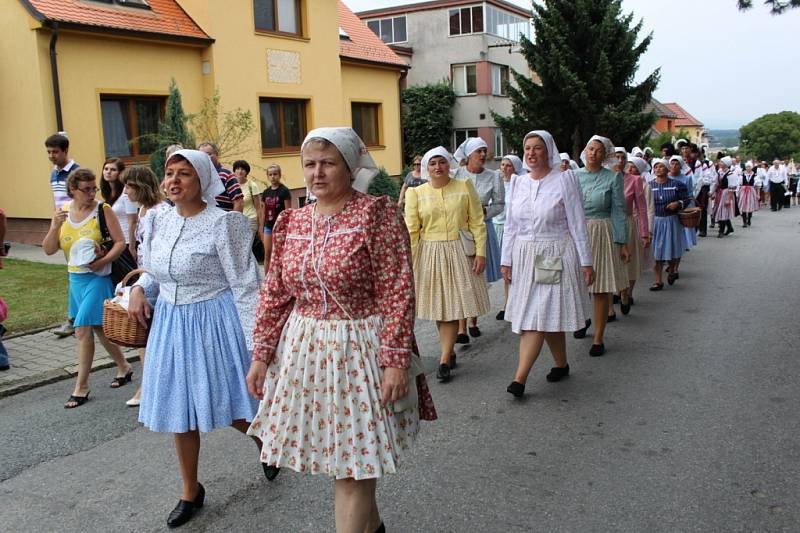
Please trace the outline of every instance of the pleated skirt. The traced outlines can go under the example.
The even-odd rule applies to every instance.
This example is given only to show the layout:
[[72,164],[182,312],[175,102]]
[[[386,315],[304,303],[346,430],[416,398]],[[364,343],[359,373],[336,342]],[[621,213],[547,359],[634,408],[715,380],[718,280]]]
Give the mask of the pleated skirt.
[[378,316],[352,320],[320,320],[292,312],[284,329],[274,359],[268,367],[264,387],[264,398],[248,431],[249,435],[259,437],[263,443],[261,458],[262,462],[303,473],[324,474],[336,479],[353,478],[357,480],[381,477],[397,471],[402,453],[410,447],[417,435],[419,424],[419,411],[416,405],[399,413],[380,403],[382,373],[379,362],[381,320]]
[[482,316],[489,311],[490,305],[486,280],[483,275],[477,275],[472,272],[473,259],[466,256],[460,241],[431,241],[421,240],[414,262],[414,269],[417,317],[425,320],[450,321]]
[[759,201],[758,194],[753,186],[742,186],[739,191],[739,210],[743,213],[751,213],[759,210]]
[[489,283],[499,280],[502,276],[500,270],[501,264],[501,250],[498,237],[495,230],[494,225],[490,218],[485,221],[487,233],[486,256],[486,266],[484,271],[486,279]]
[[620,255],[620,247],[614,243],[610,219],[588,219],[587,228],[592,251],[593,263],[595,274],[595,281],[589,289],[591,293],[616,293],[628,287],[628,275]]
[[677,214],[664,217],[655,217],[652,242],[651,246],[653,250],[654,259],[658,261],[667,261],[681,257],[688,246],[686,245],[684,227],[680,224]]
[[630,255],[630,262],[624,265],[627,272],[627,279],[630,281],[637,281],[645,267],[645,249],[642,245],[637,216],[628,216],[628,247]]
[[717,194],[714,211],[715,221],[724,221],[734,219],[736,215],[735,193],[730,189],[717,190]]
[[173,305],[160,298],[156,304],[146,352],[139,421],[152,431],[181,433],[196,429],[205,432],[230,425],[235,420],[252,421],[258,403],[248,393],[245,379],[250,363],[250,357],[231,291],[227,291],[212,299],[192,304]]
[[[514,243],[512,275],[505,315],[505,320],[511,323],[512,332],[519,334],[523,331],[558,332],[573,331],[585,327],[586,311],[589,307],[589,290],[585,284],[580,271],[580,264],[575,245],[570,236],[561,240],[518,240]],[[562,258],[562,269],[560,284],[548,284],[536,283],[534,263],[536,255]]]

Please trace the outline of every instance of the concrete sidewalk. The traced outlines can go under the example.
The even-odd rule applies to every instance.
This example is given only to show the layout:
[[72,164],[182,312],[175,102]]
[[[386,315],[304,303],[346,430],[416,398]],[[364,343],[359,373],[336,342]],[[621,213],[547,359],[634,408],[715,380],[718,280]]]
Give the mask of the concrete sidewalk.
[[[0,397],[16,394],[47,383],[71,378],[77,374],[77,354],[75,337],[58,338],[50,329],[42,332],[3,339],[3,343],[9,353],[11,368],[7,371],[0,372]],[[96,348],[92,371],[113,366],[113,362],[100,343],[96,340]],[[122,348],[124,356],[130,361],[138,360],[138,351],[134,349]]]
[[9,253],[8,258],[17,259],[50,264],[66,265],[64,253],[60,250],[56,253],[52,255],[46,255],[40,246],[16,243],[12,243]]

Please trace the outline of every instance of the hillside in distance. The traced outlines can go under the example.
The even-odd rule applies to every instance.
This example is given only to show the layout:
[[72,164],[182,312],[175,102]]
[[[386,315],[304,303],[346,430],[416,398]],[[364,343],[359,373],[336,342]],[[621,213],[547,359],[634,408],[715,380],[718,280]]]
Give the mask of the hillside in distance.
[[712,138],[711,146],[735,147],[739,145],[739,129],[727,129],[723,130],[706,130]]

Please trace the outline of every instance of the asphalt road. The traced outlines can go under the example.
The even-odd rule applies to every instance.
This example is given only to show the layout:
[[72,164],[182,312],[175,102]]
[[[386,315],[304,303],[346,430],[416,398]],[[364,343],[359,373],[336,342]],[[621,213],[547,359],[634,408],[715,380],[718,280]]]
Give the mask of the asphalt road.
[[[440,420],[425,424],[402,472],[379,483],[379,502],[388,532],[487,532],[514,531],[571,532],[747,532],[800,531],[800,362],[796,345],[800,294],[796,289],[800,259],[800,208],[781,213],[759,212],[752,226],[724,239],[707,238],[683,260],[681,281],[659,293],[648,293],[649,275],[638,289],[633,313],[608,327],[606,357],[588,358],[589,341],[567,340],[572,374],[567,381],[551,385],[543,379],[552,363],[545,352],[533,370],[525,401],[515,401],[505,391],[516,365],[517,337],[494,318],[503,289],[493,287],[494,312],[481,320],[484,335],[461,353],[455,379],[447,385],[431,384]],[[93,401],[71,412],[62,409],[72,382],[60,382],[0,400],[0,531],[137,532],[165,530],[165,518],[178,499],[180,484],[170,435],[152,433],[138,426],[135,411],[123,405],[133,388],[108,389],[113,369],[92,375]],[[206,507],[183,531],[292,532],[333,531],[331,481],[284,471],[274,483],[266,483],[257,462],[255,445],[231,429],[203,436],[200,477],[207,490]],[[433,355],[436,343],[433,325],[421,322],[417,327],[423,351]]]

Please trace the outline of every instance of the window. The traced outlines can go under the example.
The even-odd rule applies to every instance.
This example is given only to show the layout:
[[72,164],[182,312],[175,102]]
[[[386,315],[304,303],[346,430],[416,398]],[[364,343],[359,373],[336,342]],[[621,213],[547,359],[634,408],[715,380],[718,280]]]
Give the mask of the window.
[[254,9],[255,25],[256,30],[271,32],[276,32],[301,35],[300,6],[300,0],[253,0]]
[[494,128],[494,158],[499,159],[506,155],[506,151],[504,139],[502,131],[500,128]]
[[360,103],[353,102],[351,105],[352,121],[352,126],[355,131],[367,146],[380,146],[379,126],[380,104]]
[[452,68],[452,81],[454,92],[459,96],[477,94],[477,85],[476,64],[468,64],[466,65],[454,65]]
[[401,16],[392,18],[371,20],[366,23],[369,29],[384,41],[383,42],[388,44],[405,42],[407,41],[406,24],[406,16]]
[[520,41],[520,36],[524,36],[530,40],[531,34],[531,25],[529,19],[517,16],[489,5],[486,5],[486,17],[487,21],[486,28],[487,33],[516,42]]
[[153,152],[157,143],[154,137],[158,132],[158,127],[165,108],[166,97],[136,96],[108,95],[100,95],[102,123],[106,157],[120,157],[130,162],[143,161]]
[[509,81],[509,67],[502,65],[496,65],[492,64],[492,95],[507,96],[506,89],[504,83]]
[[469,7],[449,10],[449,36],[476,33],[481,33],[484,31],[483,16],[483,6]]
[[455,129],[454,132],[454,139],[453,152],[469,137],[478,137],[478,129]]
[[144,9],[151,9],[151,8],[147,0],[94,0],[103,3],[110,4],[114,4],[127,7],[132,7]]
[[259,102],[262,151],[271,152],[299,151],[303,140],[306,134],[306,101],[268,98],[261,98]]

